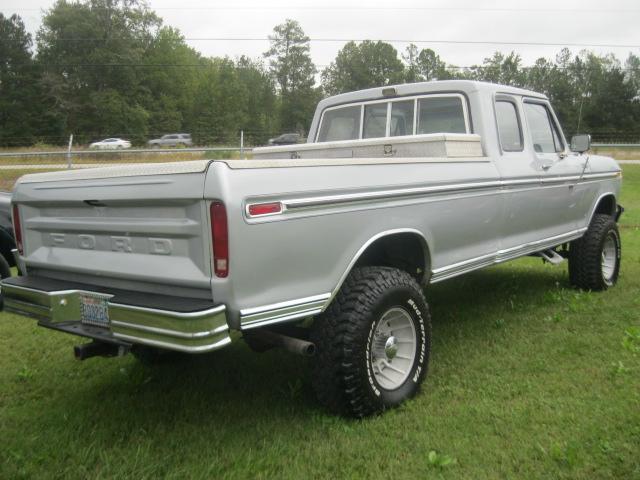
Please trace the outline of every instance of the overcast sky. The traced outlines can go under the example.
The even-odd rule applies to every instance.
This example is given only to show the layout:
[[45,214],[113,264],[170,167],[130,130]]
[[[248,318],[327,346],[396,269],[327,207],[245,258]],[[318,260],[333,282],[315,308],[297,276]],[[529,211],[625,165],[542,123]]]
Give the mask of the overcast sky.
[[[495,50],[517,51],[527,65],[540,56],[553,58],[563,45],[574,44],[625,45],[625,47],[570,47],[575,52],[587,48],[602,53],[613,52],[623,61],[631,51],[640,56],[640,4],[638,0],[498,1],[476,0],[395,0],[385,2],[366,0],[300,0],[256,1],[152,0],[148,3],[164,20],[165,24],[179,28],[190,44],[204,55],[234,57],[242,54],[258,58],[267,48],[267,41],[243,41],[197,40],[204,38],[265,38],[275,25],[289,18],[298,20],[310,39],[351,39],[414,40],[419,47],[431,47],[448,63],[463,66],[480,63]],[[17,13],[23,18],[29,31],[34,34],[39,27],[43,11],[53,6],[53,0],[0,0],[0,12],[7,14]],[[321,68],[330,63],[344,42],[311,42],[311,51],[314,62]],[[423,43],[418,40],[460,42],[467,41],[543,43],[560,45],[515,45]],[[391,42],[402,53],[408,42]]]

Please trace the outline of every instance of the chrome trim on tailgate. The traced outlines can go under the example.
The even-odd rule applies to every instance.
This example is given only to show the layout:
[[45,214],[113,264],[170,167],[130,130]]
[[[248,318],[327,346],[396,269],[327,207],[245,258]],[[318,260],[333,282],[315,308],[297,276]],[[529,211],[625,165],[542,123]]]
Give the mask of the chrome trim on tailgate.
[[141,344],[190,353],[197,353],[215,350],[231,343],[226,317],[226,305],[219,305],[209,309],[192,312],[182,312],[156,309],[148,307],[113,303],[108,300],[114,295],[92,292],[88,290],[62,290],[49,292],[0,282],[6,311],[38,318],[43,325],[74,321],[80,322],[80,294],[98,295],[107,299],[109,322],[108,330],[114,338],[137,344]]

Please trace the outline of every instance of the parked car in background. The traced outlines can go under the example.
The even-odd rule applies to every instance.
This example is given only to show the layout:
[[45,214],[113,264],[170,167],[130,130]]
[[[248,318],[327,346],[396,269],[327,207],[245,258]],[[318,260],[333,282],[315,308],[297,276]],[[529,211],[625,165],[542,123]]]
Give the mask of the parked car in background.
[[301,143],[302,139],[300,134],[296,133],[286,133],[276,137],[268,140],[268,145],[285,145]]
[[89,149],[126,149],[131,148],[131,143],[127,140],[122,139],[118,138],[109,138],[96,142],[90,144]]
[[183,133],[179,133],[177,134],[170,134],[164,135],[158,139],[153,139],[148,141],[148,145],[153,148],[185,146],[192,146],[191,134]]
[[[10,268],[16,264],[11,251],[16,248],[13,232],[11,217],[11,192],[0,192],[0,278],[5,278],[10,276]],[[0,295],[0,304],[1,302],[1,293]]]

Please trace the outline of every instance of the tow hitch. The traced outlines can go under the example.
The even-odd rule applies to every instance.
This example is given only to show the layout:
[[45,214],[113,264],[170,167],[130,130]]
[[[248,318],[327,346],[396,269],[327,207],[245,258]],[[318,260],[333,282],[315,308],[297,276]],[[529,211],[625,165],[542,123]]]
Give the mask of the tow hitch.
[[129,352],[129,348],[125,346],[95,340],[89,343],[74,346],[74,355],[77,360],[85,360],[96,356],[111,357],[123,356]]

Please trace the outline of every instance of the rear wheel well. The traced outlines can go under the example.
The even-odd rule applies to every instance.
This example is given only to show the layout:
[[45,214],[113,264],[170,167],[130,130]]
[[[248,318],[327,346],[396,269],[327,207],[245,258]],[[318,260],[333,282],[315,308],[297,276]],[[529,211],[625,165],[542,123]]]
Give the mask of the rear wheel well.
[[423,237],[415,233],[405,232],[388,235],[380,238],[371,243],[360,256],[353,267],[372,266],[383,266],[397,268],[405,271],[412,275],[419,282],[423,282],[429,277],[430,267],[430,261],[428,249]]

